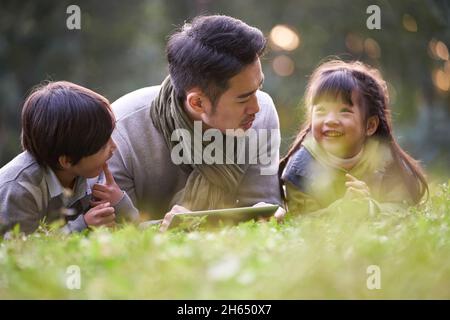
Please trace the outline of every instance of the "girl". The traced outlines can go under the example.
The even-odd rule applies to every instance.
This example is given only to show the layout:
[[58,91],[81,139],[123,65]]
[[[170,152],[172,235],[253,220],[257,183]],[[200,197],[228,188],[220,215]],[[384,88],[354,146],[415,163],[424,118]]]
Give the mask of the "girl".
[[369,201],[369,208],[384,211],[393,211],[405,206],[418,203],[429,190],[423,172],[418,163],[399,146],[393,135],[386,83],[377,71],[360,62],[344,62],[337,59],[320,65],[314,72],[308,84],[305,101],[308,112],[308,120],[284,158],[280,162],[281,179],[286,189],[286,198],[289,211],[296,213],[310,212],[326,208],[345,199],[364,199]]

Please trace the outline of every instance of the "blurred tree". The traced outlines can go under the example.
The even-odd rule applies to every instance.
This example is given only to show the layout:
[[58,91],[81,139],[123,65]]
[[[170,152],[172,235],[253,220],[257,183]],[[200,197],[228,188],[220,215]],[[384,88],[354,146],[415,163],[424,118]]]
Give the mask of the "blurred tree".
[[[210,0],[146,1],[142,0],[98,2],[82,0],[75,3],[82,9],[81,30],[67,30],[66,25],[66,7],[74,2],[44,0],[37,2],[0,0],[0,166],[10,160],[19,150],[20,108],[26,94],[33,86],[46,79],[72,81],[91,88],[107,96],[111,101],[126,93],[144,86],[160,83],[167,71],[164,51],[167,35],[186,21],[199,14],[228,14],[260,28],[268,37],[276,25],[285,25],[298,36],[299,46],[289,51],[276,46],[272,42],[263,62],[263,69],[266,75],[265,90],[272,95],[279,111],[283,137],[282,151],[284,152],[303,119],[303,112],[299,107],[309,74],[324,58],[337,55],[347,60],[358,59],[380,69],[389,84],[396,131],[402,144],[415,156],[431,164],[438,164],[447,169],[450,158],[449,144],[450,66],[448,51],[450,44],[450,3],[445,0],[416,0],[408,1],[366,0],[360,1],[342,0],[320,1],[310,0],[241,0],[214,1]],[[381,30],[370,30],[366,27],[367,7],[374,4],[381,8]]]
[[1,0],[0,5],[0,97],[0,164],[7,162],[19,151],[20,109],[26,95],[32,87],[46,80],[68,80],[91,88],[105,95],[112,101],[127,92],[159,81],[165,73],[164,47],[162,44],[169,27],[164,21],[164,10],[163,1],[155,1],[149,2],[132,0],[125,3],[121,1],[98,2],[94,1],[77,1],[77,5],[81,8],[81,30],[69,30],[66,26],[66,20],[69,16],[65,10],[73,1],[53,1],[49,0],[20,2],[9,0]]

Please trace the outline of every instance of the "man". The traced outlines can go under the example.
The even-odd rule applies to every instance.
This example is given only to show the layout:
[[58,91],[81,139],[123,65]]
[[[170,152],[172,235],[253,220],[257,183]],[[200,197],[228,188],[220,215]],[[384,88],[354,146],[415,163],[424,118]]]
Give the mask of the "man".
[[[144,88],[123,96],[112,105],[117,119],[117,124],[113,136],[118,149],[110,163],[110,168],[119,186],[128,193],[140,210],[153,218],[161,218],[165,214],[188,210],[200,210],[230,207],[250,206],[260,203],[281,204],[277,173],[280,140],[278,115],[270,96],[259,90],[264,80],[260,60],[266,45],[266,40],[261,31],[233,18],[225,16],[202,16],[194,19],[191,24],[185,24],[180,31],[173,34],[166,45],[170,76],[159,86]],[[222,133],[225,141],[229,129],[269,131],[275,139],[268,142],[271,164],[255,162],[212,163],[208,161],[198,161],[198,156],[204,157],[198,144],[193,146],[182,133],[196,134],[194,128],[200,122],[203,132],[214,129]],[[237,150],[232,148],[218,148],[219,158],[232,149]],[[268,166],[276,167],[269,175],[263,170]],[[246,137],[244,142],[248,148],[254,142]],[[188,161],[181,163],[174,160],[177,155]],[[180,144],[186,148],[180,153]],[[203,142],[199,146],[208,145]]]

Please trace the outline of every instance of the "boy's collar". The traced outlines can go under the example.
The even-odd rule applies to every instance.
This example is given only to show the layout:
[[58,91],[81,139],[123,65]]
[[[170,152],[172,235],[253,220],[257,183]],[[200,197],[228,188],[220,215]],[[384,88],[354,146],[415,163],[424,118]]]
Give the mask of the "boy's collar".
[[50,198],[54,198],[62,196],[63,202],[65,206],[70,206],[77,201],[82,198],[87,194],[90,194],[91,192],[90,188],[87,188],[87,183],[86,179],[80,176],[76,178],[73,194],[68,196],[63,196],[66,191],[64,187],[61,184],[59,180],[54,172],[51,168],[47,168],[44,172],[44,177],[46,181],[48,187]]

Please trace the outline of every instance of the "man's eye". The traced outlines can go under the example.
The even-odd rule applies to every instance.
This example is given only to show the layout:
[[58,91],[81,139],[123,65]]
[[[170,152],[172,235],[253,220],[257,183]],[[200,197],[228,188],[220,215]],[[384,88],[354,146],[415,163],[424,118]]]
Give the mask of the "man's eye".
[[237,103],[244,104],[246,103],[250,100],[244,100],[246,101],[241,101]]

